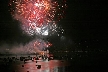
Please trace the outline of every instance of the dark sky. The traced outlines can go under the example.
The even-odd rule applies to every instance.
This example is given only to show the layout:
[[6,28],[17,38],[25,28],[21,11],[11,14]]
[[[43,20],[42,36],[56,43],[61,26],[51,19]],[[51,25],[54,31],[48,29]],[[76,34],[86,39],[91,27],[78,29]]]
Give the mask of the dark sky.
[[[64,28],[65,32],[64,35],[68,40],[68,38],[75,42],[76,44],[82,43],[82,47],[84,46],[86,41],[88,42],[87,44],[91,45],[91,47],[96,46],[100,47],[100,44],[102,49],[102,47],[107,48],[107,39],[108,41],[107,35],[108,37],[107,32],[108,28],[107,27],[107,12],[108,14],[107,7],[107,2],[96,0],[67,0],[67,6],[68,6],[66,10],[66,14],[64,18],[58,23]],[[12,19],[10,14],[8,10],[9,10],[8,3],[9,0],[0,0],[0,44],[7,42],[7,43],[11,43],[11,44],[15,42],[25,42],[30,40],[31,38],[21,33],[23,32],[20,29],[18,22]]]

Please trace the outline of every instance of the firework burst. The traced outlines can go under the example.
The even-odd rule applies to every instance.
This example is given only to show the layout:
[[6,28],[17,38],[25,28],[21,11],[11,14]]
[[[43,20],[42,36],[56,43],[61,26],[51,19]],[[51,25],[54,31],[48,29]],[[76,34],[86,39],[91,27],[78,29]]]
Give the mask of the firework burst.
[[64,10],[66,7],[65,1],[58,2],[54,0],[55,1],[51,0],[11,0],[9,4],[9,5],[11,8],[10,10],[12,15],[15,19],[20,21],[21,22],[21,26],[24,31],[30,35],[35,35],[33,34],[40,35],[48,35],[48,32],[53,31],[54,33],[54,29],[56,33],[57,25],[54,25],[59,21],[60,21],[61,18],[63,18]]
[[[34,35],[39,36],[39,38],[43,37],[44,36],[50,36],[56,33],[60,33],[57,31],[61,31],[63,33],[64,30],[59,27],[58,28],[57,22],[61,20],[59,19],[62,19],[64,14],[64,10],[66,9],[66,1],[64,0],[59,1],[55,0],[10,0],[9,7],[10,5],[10,11],[14,19],[15,19],[21,22],[21,24],[20,24],[23,31],[29,35],[31,36]],[[39,40],[41,41],[40,38]],[[46,44],[41,44],[44,45]],[[35,42],[34,43],[35,45]]]

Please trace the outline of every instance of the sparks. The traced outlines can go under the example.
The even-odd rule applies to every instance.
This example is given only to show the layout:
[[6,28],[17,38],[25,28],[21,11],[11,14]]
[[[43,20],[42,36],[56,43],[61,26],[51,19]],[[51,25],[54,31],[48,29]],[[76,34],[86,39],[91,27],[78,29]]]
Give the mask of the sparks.
[[65,12],[64,11],[66,8],[66,1],[64,0],[59,1],[53,0],[10,0],[9,7],[10,5],[10,11],[12,15],[12,17],[20,22],[21,29],[25,32],[23,33],[26,33],[31,36],[34,35],[35,35],[40,38],[37,39],[37,37],[35,41],[33,41],[29,42],[35,45],[32,45],[34,49],[42,50],[43,48],[51,46],[52,44],[47,41],[44,41],[41,37],[51,36],[55,34],[57,34],[59,36],[61,35],[58,33],[63,33],[64,30],[62,28],[58,27],[57,23],[62,19]]
[[[35,35],[33,34],[39,35],[39,34],[43,35],[47,35],[49,34],[48,32],[52,31],[52,29],[50,30],[51,27],[54,26],[55,23],[56,25],[56,22],[61,21],[59,20],[63,17],[64,11],[64,10],[66,7],[65,1],[63,1],[60,3],[54,0],[55,1],[51,0],[11,0],[9,4],[9,5],[11,8],[10,10],[12,15],[14,18],[15,19],[20,21],[21,22],[21,26],[22,30],[23,30],[30,35]],[[46,28],[46,27],[48,28],[42,31],[44,32],[41,32],[43,28]],[[56,30],[57,25],[55,28]],[[48,27],[49,25],[50,27]]]

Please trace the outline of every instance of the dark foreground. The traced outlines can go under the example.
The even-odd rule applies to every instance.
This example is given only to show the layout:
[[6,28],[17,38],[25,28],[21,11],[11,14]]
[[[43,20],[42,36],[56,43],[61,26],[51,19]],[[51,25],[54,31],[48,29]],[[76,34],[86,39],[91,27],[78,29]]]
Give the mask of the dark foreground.
[[25,55],[20,57],[10,56],[2,56],[0,59],[0,72],[67,72],[67,69],[66,69],[69,65],[67,61],[63,60],[47,59],[49,58],[43,59],[41,59],[41,57],[37,59],[35,57],[35,60],[33,55],[32,57],[30,56]]
[[68,71],[66,72],[108,72],[108,50],[104,51],[81,51],[77,52],[79,51],[75,52],[76,51],[67,53],[63,54],[65,55],[59,54],[60,55],[61,55],[59,59],[66,59],[70,64],[69,68],[68,66]]
[[53,57],[56,59],[52,60],[47,61],[49,60],[40,61],[42,60],[32,61],[30,60],[25,62],[23,61],[13,61],[9,60],[11,61],[9,62],[0,61],[0,72],[108,72],[108,52],[74,52],[76,53],[59,54],[58,56],[57,53],[55,54],[56,56]]

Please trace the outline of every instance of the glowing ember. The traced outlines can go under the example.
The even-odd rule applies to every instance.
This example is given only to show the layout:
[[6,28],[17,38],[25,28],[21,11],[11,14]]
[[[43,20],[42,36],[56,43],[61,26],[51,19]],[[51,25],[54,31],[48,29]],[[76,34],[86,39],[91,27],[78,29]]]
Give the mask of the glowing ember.
[[[34,34],[38,35],[42,34],[40,35],[48,35],[50,30],[51,31],[53,30],[54,32],[54,28],[56,31],[57,26],[53,25],[57,23],[54,22],[58,22],[62,17],[63,19],[64,10],[62,10],[66,8],[66,6],[65,1],[61,1],[61,3],[58,3],[58,2],[54,0],[55,1],[51,0],[11,0],[9,5],[11,6],[11,13],[13,17],[21,22],[22,24],[21,26],[24,31],[30,35],[34,35]],[[52,26],[53,28],[53,29],[51,28]]]
[[[43,37],[47,36],[51,36],[56,33],[56,35],[57,33],[59,37],[60,34],[58,33],[63,33],[64,30],[60,27],[58,27],[57,22],[60,21],[61,17],[62,19],[64,14],[64,10],[66,7],[65,0],[61,0],[60,2],[55,0],[10,0],[9,7],[10,5],[10,11],[14,19],[15,19],[21,22],[21,27],[24,32],[31,36],[34,35],[35,35],[38,37],[34,40],[36,41],[33,41],[29,42],[35,45],[32,45],[34,49],[43,50],[43,48],[45,48],[51,46],[52,44],[51,45],[48,41],[44,41],[43,38]],[[32,44],[27,44],[30,45]]]

